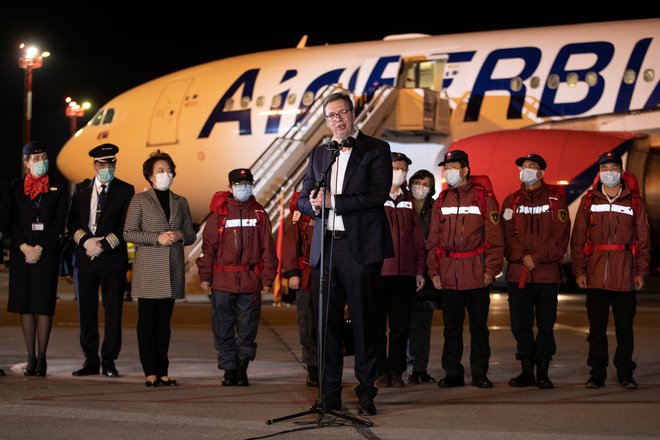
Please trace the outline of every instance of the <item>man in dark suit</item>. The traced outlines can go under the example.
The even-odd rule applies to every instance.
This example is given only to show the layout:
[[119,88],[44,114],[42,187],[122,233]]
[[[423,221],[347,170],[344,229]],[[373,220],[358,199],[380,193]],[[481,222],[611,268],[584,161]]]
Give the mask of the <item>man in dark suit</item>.
[[[377,412],[373,400],[377,392],[374,382],[378,373],[376,359],[375,289],[384,259],[393,255],[392,239],[384,208],[392,181],[391,155],[389,145],[385,142],[365,135],[354,127],[354,105],[347,95],[336,93],[326,98],[323,107],[327,125],[333,134],[334,149],[342,148],[327,177],[327,185],[314,198],[315,186],[331,162],[333,152],[326,146],[317,147],[311,154],[297,208],[303,213],[320,219],[322,205],[327,213],[326,224],[315,228],[311,249],[310,264],[313,268],[313,287],[318,293],[321,268],[324,276],[324,309],[327,313],[324,372],[322,388],[324,410],[341,410],[341,387],[343,363],[342,344],[344,305],[347,301],[353,325],[355,350],[355,374],[360,384],[354,389],[360,403],[359,413],[373,415]],[[321,246],[324,240],[324,267],[320,268]]]
[[[77,185],[70,210],[68,228],[76,244],[75,257],[78,270],[79,311],[80,319],[80,343],[86,359],[81,369],[73,371],[74,376],[98,375],[101,366],[102,373],[110,378],[119,376],[115,363],[121,348],[121,327],[123,300],[126,281],[127,259],[127,247],[123,237],[123,228],[127,210],[134,193],[133,186],[114,177],[118,147],[111,144],[101,144],[90,151],[96,176]],[[100,359],[98,354],[99,344],[98,319],[98,293],[100,285],[105,316],[105,332]]]

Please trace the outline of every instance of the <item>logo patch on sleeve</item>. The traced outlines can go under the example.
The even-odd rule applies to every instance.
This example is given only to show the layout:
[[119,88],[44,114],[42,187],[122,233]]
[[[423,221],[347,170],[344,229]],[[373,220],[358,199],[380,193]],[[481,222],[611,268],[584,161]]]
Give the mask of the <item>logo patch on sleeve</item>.
[[567,210],[563,209],[559,209],[558,212],[558,219],[561,221],[559,222],[565,223],[569,217]]
[[504,219],[504,220],[508,221],[512,219],[513,215],[513,210],[510,208],[506,208],[502,216]]
[[489,214],[490,221],[495,225],[497,225],[499,224],[500,216],[498,212],[496,211],[491,211]]

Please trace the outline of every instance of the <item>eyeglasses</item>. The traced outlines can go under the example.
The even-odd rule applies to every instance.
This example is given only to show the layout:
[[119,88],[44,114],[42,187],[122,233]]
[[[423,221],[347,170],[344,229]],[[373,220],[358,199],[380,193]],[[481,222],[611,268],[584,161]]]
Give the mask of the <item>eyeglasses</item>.
[[337,121],[341,119],[346,119],[348,114],[352,113],[352,109],[346,109],[338,111],[337,113],[332,113],[325,115],[326,119],[330,121]]

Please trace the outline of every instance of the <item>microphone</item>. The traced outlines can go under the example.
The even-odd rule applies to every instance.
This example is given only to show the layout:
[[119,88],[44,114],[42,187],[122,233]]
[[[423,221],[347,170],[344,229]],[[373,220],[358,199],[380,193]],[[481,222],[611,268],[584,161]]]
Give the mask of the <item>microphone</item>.
[[340,144],[342,148],[345,147],[352,148],[355,144],[356,141],[354,137],[350,136],[341,141],[341,144]]
[[343,147],[338,142],[334,140],[331,140],[324,144],[324,148],[327,150],[332,151],[336,151],[341,149]]

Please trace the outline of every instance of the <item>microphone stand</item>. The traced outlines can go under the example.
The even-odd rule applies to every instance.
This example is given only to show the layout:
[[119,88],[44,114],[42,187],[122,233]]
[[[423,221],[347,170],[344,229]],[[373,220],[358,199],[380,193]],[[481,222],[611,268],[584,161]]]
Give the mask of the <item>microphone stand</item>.
[[[305,411],[267,420],[265,424],[269,425],[294,418],[312,414],[317,414],[317,425],[321,424],[322,420],[325,415],[330,415],[347,420],[353,423],[369,427],[374,425],[372,421],[362,419],[341,413],[334,410],[327,410],[325,407],[325,396],[323,392],[323,386],[325,355],[325,338],[327,326],[327,311],[325,310],[329,300],[325,298],[326,294],[324,286],[326,280],[324,272],[325,270],[324,262],[326,225],[325,224],[326,209],[324,200],[321,206],[321,216],[320,227],[323,229],[321,237],[319,290],[317,329],[318,348],[317,352],[319,373],[319,385],[317,401],[312,404],[309,409]],[[317,183],[312,197],[316,198],[321,188],[327,188],[327,176],[336,160],[343,145],[337,145],[337,147],[330,148],[332,154],[330,162]],[[332,274],[332,242],[331,245],[329,270],[330,281]],[[316,223],[315,227],[319,227],[319,223]]]

